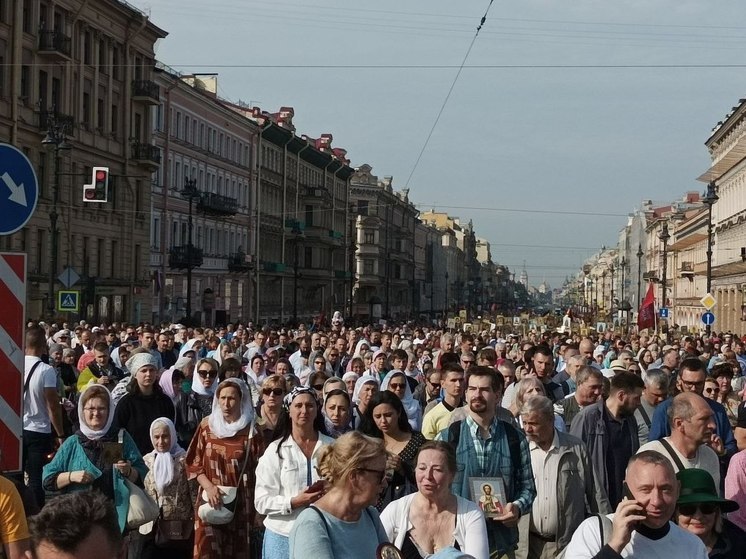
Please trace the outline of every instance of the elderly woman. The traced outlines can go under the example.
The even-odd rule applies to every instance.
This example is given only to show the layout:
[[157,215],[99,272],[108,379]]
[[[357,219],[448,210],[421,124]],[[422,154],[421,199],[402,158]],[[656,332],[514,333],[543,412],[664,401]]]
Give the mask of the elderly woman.
[[256,484],[255,503],[257,512],[266,516],[264,522],[265,530],[262,557],[266,559],[286,559],[289,553],[288,538],[294,522],[301,510],[315,502],[324,494],[324,484],[319,480],[316,456],[322,447],[334,441],[323,433],[323,421],[315,391],[306,387],[297,387],[283,399],[283,411],[279,418],[273,440],[259,461],[256,471]]
[[707,471],[696,468],[688,468],[678,472],[677,477],[681,485],[675,516],[676,521],[680,527],[692,533],[701,539],[705,546],[711,559],[743,559],[746,546],[746,533],[730,521],[724,518],[724,514],[738,510],[739,506],[735,501],[721,498],[712,477]]
[[299,559],[310,557],[315,559],[364,558],[374,558],[379,545],[388,541],[377,512],[373,506],[382,487],[386,482],[386,456],[381,442],[357,432],[351,432],[341,436],[332,445],[322,448],[318,457],[319,469],[328,488],[327,492],[314,505],[300,514],[290,534],[290,559]]
[[[524,403],[529,400],[532,396],[547,396],[545,387],[541,381],[535,377],[525,377],[516,384],[516,390],[514,402],[510,409],[511,413],[516,419],[518,426],[522,429],[520,411]],[[567,430],[563,418],[556,414],[554,424],[556,429],[563,432]]]
[[360,376],[357,372],[349,371],[344,374],[342,378],[346,386],[346,389],[351,400],[354,393],[355,384]]
[[[201,422],[187,452],[186,467],[188,478],[199,483],[198,512],[195,526],[194,559],[217,559],[225,557],[251,559],[251,548],[250,527],[255,521],[254,494],[256,461],[263,449],[263,441],[254,428],[255,413],[247,385],[242,380],[230,378],[220,383],[215,392],[211,414]],[[209,524],[205,512],[209,512],[209,508],[218,509],[223,507],[220,485],[238,489],[233,520],[227,524]]]
[[261,402],[259,408],[259,413],[260,419],[256,422],[267,446],[273,441],[273,434],[282,411],[282,407],[283,399],[288,391],[287,383],[284,377],[276,375],[272,375],[264,380],[261,389]]
[[419,432],[413,431],[408,421],[406,412],[400,399],[390,391],[382,391],[373,397],[364,415],[361,430],[366,435],[382,439],[387,453],[387,471],[389,475],[389,482],[385,491],[381,493],[376,506],[380,512],[390,502],[416,491],[416,484],[414,470],[414,461],[419,449],[426,441],[425,437]]
[[116,506],[120,529],[124,531],[127,519],[129,491],[124,479],[141,484],[148,470],[132,437],[125,430],[119,431],[112,427],[115,415],[109,390],[99,385],[89,385],[81,394],[78,402],[79,428],[75,434],[65,440],[50,463],[45,466],[43,472],[43,482],[45,490],[66,493],[73,491],[95,489],[107,496]]
[[116,425],[126,430],[132,437],[142,455],[150,453],[153,449],[150,437],[150,427],[153,421],[160,417],[175,418],[175,407],[170,397],[163,393],[156,381],[157,375],[157,359],[147,351],[132,355],[126,365],[132,376],[129,382],[127,394],[121,398],[116,407]]
[[346,390],[341,388],[334,388],[327,392],[324,401],[323,411],[326,434],[335,439],[351,429],[350,418],[351,400]]
[[366,374],[369,374],[377,377],[381,382],[387,374],[386,367],[386,353],[382,350],[378,350],[372,355],[372,360],[368,366],[370,366]]
[[427,557],[435,552],[449,547],[454,548],[477,559],[488,559],[489,553],[484,515],[476,504],[452,493],[450,487],[455,477],[457,465],[455,451],[450,444],[439,441],[428,441],[420,447],[416,460],[415,474],[418,491],[389,504],[381,514],[381,521],[390,541],[400,549],[404,557],[414,559]]
[[386,376],[381,384],[381,390],[384,391],[388,390],[397,396],[401,401],[406,411],[407,418],[412,429],[417,431],[421,428],[422,416],[422,411],[419,402],[413,398],[413,394],[405,373],[398,371],[391,371]]
[[378,393],[379,389],[379,384],[377,376],[366,375],[360,377],[356,382],[352,400],[353,405],[351,423],[352,429],[358,429],[370,402],[374,395]]
[[150,434],[154,451],[144,456],[145,463],[149,469],[144,481],[145,490],[161,508],[162,519],[169,522],[175,521],[182,525],[180,535],[183,539],[160,543],[156,540],[156,529],[146,541],[142,553],[144,559],[154,558],[165,559],[186,559],[191,556],[193,544],[191,534],[193,530],[194,515],[185,467],[186,452],[178,443],[174,424],[168,417],[157,418],[151,425]]

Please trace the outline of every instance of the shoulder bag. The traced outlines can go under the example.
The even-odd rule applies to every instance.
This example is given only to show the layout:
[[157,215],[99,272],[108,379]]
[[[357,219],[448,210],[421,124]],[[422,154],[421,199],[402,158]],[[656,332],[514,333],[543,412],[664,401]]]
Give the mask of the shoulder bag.
[[[122,475],[123,480],[129,491],[129,504],[126,525],[127,529],[134,530],[145,524],[155,521],[158,517],[159,513],[159,508],[156,502],[150,497],[138,486]],[[119,443],[123,445],[124,437],[124,430],[119,430]],[[111,467],[117,472],[115,466]]]
[[[194,526],[194,519],[176,520],[165,519],[163,515],[163,510],[161,506],[155,525],[155,545],[158,547],[171,547],[188,546]],[[178,508],[179,491],[184,478],[183,474],[177,483],[175,508]]]

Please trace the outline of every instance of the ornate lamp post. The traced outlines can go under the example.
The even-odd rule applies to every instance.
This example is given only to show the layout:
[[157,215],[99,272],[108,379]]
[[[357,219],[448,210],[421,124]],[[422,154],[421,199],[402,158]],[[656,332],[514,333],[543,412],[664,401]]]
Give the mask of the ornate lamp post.
[[[712,231],[713,226],[712,219],[712,206],[717,202],[719,198],[716,193],[716,186],[714,182],[710,182],[707,186],[707,190],[701,201],[708,207],[708,217],[707,248],[706,255],[707,259],[706,280],[706,288],[708,295],[711,291],[712,269],[712,244],[713,246]],[[706,324],[706,335],[709,337],[711,333],[711,326]]]
[[610,316],[612,324],[613,324],[614,299],[614,282],[616,269],[612,261],[609,266],[610,276],[611,274],[610,281],[611,279],[610,286],[611,290],[610,291]]
[[664,223],[658,238],[663,242],[662,284],[662,307],[667,307],[667,244],[670,239],[670,235],[668,229],[668,224]]
[[602,275],[602,292],[601,297],[603,305],[602,309],[603,307],[604,313],[606,310],[606,299],[605,301],[606,289],[605,281],[607,274],[607,270],[604,270],[601,275]]
[[52,112],[47,117],[48,130],[41,144],[45,147],[54,149],[54,173],[53,198],[49,215],[50,221],[50,262],[48,284],[48,299],[47,303],[49,318],[54,318],[56,308],[54,287],[58,270],[58,255],[59,231],[57,227],[58,214],[56,210],[59,204],[60,176],[60,167],[61,151],[72,149],[67,139],[68,126],[57,119],[56,113]]
[[638,267],[637,290],[637,305],[639,309],[641,302],[640,298],[641,296],[641,274],[642,276],[641,267],[641,259],[644,253],[643,254],[641,243],[638,244],[638,250],[636,254],[638,261]]

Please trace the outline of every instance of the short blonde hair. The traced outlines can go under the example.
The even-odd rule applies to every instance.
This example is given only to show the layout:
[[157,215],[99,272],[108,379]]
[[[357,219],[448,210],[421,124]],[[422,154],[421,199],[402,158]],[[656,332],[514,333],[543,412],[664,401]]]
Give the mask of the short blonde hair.
[[261,385],[261,389],[268,388],[281,388],[285,394],[288,390],[287,383],[284,377],[279,375],[268,375],[264,380]]
[[339,437],[334,443],[322,447],[319,451],[317,458],[319,475],[333,485],[340,485],[345,483],[353,471],[363,468],[372,461],[385,455],[385,448],[382,440],[367,436],[357,431],[351,431]]

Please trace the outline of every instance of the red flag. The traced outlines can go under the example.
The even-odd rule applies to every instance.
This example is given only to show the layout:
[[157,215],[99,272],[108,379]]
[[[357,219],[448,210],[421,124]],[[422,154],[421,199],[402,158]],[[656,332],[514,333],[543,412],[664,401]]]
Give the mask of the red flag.
[[637,319],[638,328],[641,330],[647,328],[655,328],[655,318],[654,287],[652,281],[649,285],[646,295],[640,306]]

